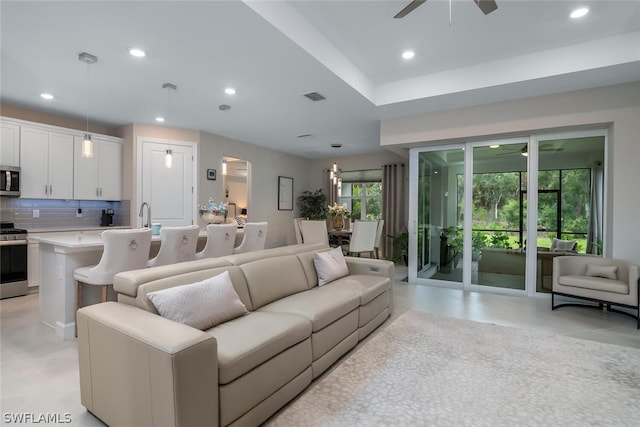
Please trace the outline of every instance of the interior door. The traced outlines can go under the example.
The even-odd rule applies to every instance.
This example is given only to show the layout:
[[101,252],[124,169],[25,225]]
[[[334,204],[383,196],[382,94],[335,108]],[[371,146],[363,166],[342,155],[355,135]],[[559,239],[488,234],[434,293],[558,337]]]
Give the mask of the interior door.
[[[150,204],[151,210],[152,222],[159,223],[163,226],[175,226],[190,225],[194,223],[194,216],[195,202],[193,177],[194,173],[193,147],[188,145],[181,145],[161,143],[148,141],[142,141],[142,196],[141,200]],[[165,166],[165,157],[167,149],[172,150],[173,162],[171,167]]]

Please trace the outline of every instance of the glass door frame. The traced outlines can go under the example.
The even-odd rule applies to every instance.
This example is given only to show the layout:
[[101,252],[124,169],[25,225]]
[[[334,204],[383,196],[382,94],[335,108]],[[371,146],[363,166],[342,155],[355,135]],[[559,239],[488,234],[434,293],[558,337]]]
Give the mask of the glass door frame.
[[[485,291],[515,295],[535,296],[548,294],[536,292],[537,272],[537,252],[534,245],[526,249],[525,290],[518,290],[501,288],[483,285],[471,284],[472,262],[472,242],[473,170],[473,148],[498,144],[504,145],[527,142],[527,206],[526,241],[537,242],[538,214],[538,188],[539,142],[554,139],[569,139],[593,136],[604,136],[604,152],[603,217],[602,221],[604,254],[607,255],[608,203],[609,187],[608,130],[603,128],[598,129],[547,133],[532,133],[517,137],[486,140],[475,140],[461,143],[436,145],[412,148],[409,154],[409,228],[408,282],[456,288],[471,291]],[[419,157],[420,153],[456,149],[465,149],[464,164],[464,186],[463,257],[463,270],[462,283],[420,278],[417,277],[418,211],[418,199],[417,195]]]

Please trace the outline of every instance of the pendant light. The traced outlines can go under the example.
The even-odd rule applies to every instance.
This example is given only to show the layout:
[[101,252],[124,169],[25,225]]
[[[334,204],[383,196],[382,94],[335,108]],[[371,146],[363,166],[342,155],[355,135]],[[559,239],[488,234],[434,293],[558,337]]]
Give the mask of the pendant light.
[[[89,98],[86,94],[86,131],[81,147],[81,156],[84,158],[93,158],[93,145],[89,131]],[[88,93],[89,81],[89,65],[96,63],[98,59],[97,57],[86,52],[82,52],[78,57],[79,61],[83,62],[87,64],[86,77],[86,90]]]
[[[171,103],[171,90],[177,90],[177,85],[170,83],[165,83],[162,87],[163,89],[167,89],[168,94],[168,98],[167,117],[168,117],[170,113]],[[171,148],[167,148],[165,152],[165,167],[172,168],[173,164],[173,153]],[[169,131],[169,127],[167,125],[167,145],[170,145]]]

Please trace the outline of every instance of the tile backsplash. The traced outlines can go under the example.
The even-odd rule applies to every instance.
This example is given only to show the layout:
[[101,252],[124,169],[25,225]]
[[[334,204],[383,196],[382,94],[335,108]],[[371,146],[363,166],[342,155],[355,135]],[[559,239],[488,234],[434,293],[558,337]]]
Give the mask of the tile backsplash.
[[[30,230],[77,227],[100,227],[102,211],[110,208],[114,210],[113,226],[129,226],[129,201],[89,201],[69,200],[25,199],[13,197],[0,197],[0,216],[3,221],[9,221],[14,223],[16,227]],[[77,217],[78,208],[82,209],[82,217]],[[34,218],[34,210],[39,210],[39,217]]]

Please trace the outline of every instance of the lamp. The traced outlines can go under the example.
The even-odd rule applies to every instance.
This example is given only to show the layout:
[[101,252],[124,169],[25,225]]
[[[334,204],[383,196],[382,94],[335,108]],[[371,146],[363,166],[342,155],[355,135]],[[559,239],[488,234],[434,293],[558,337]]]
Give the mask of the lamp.
[[[171,105],[171,90],[177,90],[177,85],[170,83],[166,83],[162,85],[162,89],[167,89],[168,95],[167,117],[169,116]],[[173,166],[173,153],[171,148],[167,148],[165,152],[165,167],[170,168]],[[170,145],[169,131],[169,127],[167,125],[167,145]]]
[[241,211],[241,215],[247,215],[247,210],[246,208],[242,208]]
[[333,166],[329,169],[329,175],[330,195],[329,200],[331,204],[336,203],[339,199],[341,194],[342,186],[342,180],[340,176],[340,170],[335,162],[334,162]]
[[[84,158],[93,158],[93,145],[90,133],[89,132],[89,122],[88,118],[89,102],[89,98],[87,94],[86,99],[86,131],[81,147],[81,156]],[[78,60],[87,64],[86,77],[86,87],[85,89],[88,93],[89,81],[89,65],[96,63],[98,59],[97,57],[86,52],[84,52],[78,55]]]

